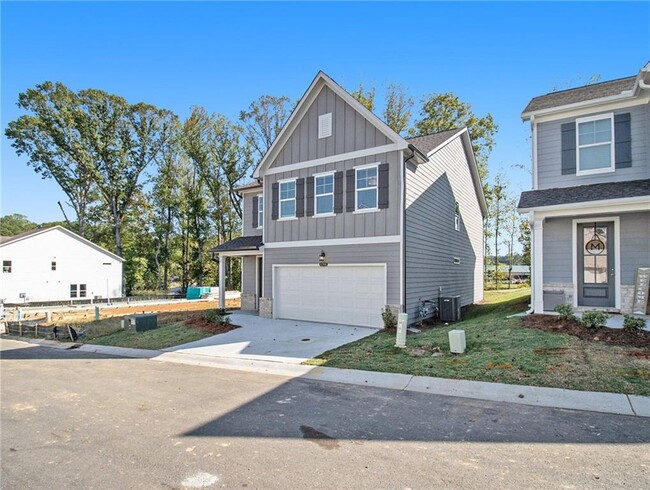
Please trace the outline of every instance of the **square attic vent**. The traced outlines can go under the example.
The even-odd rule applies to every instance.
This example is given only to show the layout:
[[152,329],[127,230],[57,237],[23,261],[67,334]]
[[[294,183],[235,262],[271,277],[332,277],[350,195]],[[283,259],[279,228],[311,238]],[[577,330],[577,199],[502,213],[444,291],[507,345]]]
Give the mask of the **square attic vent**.
[[319,116],[318,123],[318,137],[319,139],[328,137],[332,135],[332,113],[328,113]]

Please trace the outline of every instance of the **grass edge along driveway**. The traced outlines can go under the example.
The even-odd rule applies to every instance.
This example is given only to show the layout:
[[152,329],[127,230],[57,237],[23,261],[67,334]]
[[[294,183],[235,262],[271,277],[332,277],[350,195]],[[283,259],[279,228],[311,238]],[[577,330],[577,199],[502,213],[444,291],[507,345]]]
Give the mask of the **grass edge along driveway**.
[[[447,325],[439,324],[418,334],[407,336],[407,349],[394,348],[396,334],[382,331],[360,340],[324,353],[304,363],[310,365],[435,377],[551,387],[579,390],[623,393],[650,396],[650,361],[638,355],[640,348],[609,345],[593,341],[586,341],[570,335],[522,327],[520,317],[506,318],[514,313],[525,311],[529,302],[529,289],[485,291],[485,303],[470,307],[464,314],[463,321]],[[464,355],[449,354],[448,331],[461,328],[466,332],[467,350]]]

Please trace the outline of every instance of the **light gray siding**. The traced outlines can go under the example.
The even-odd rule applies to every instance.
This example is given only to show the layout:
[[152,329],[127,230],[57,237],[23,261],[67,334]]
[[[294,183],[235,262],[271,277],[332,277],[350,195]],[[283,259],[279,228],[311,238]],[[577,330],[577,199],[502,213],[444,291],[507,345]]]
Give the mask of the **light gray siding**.
[[543,226],[543,279],[545,284],[558,283],[572,283],[573,279],[572,272],[572,218],[557,218],[555,219],[547,219]]
[[[275,167],[281,166],[384,145],[391,143],[385,135],[328,87],[324,86],[270,166]],[[318,139],[318,116],[332,112],[332,136]]]
[[[421,299],[437,301],[438,295],[447,296],[460,295],[462,304],[467,305],[482,299],[483,285],[483,224],[481,210],[472,180],[465,151],[459,137],[432,156],[430,163],[417,166],[408,165],[406,171],[406,306],[409,318],[415,319]],[[456,231],[454,226],[455,202],[459,203],[461,218],[460,230]],[[460,264],[454,264],[454,258],[460,258]]]
[[[396,151],[309,168],[265,176],[264,184],[266,200],[265,227],[265,243],[288,241],[383,236],[396,235],[400,233],[401,212],[400,214],[400,166],[399,158],[400,152]],[[376,212],[364,213],[346,212],[344,207],[344,212],[332,217],[304,217],[287,221],[271,220],[271,189],[273,183],[283,179],[294,178],[305,178],[316,173],[331,171],[345,171],[356,166],[371,163],[389,163],[389,207]]]
[[[395,305],[400,305],[400,243],[389,243],[388,244],[327,246],[323,248],[326,253],[328,262],[332,264],[376,264],[383,263],[387,264],[387,296],[388,304]],[[272,275],[273,265],[302,264],[317,264],[322,247],[294,247],[290,248],[266,249],[264,256],[264,287],[263,296],[270,299],[273,294]],[[333,309],[337,305],[332,305]]]
[[243,203],[243,231],[242,236],[261,236],[263,230],[260,228],[252,228],[253,220],[253,198],[256,196],[262,195],[262,189],[261,187],[255,191],[247,191],[242,193]]
[[561,166],[561,124],[575,121],[576,117],[549,122],[539,123],[537,127],[537,155],[538,189],[543,189],[583,185],[641,179],[646,179],[650,177],[650,151],[650,105],[644,105],[615,110],[613,114],[631,113],[631,136],[632,166],[628,168],[618,168],[615,172],[592,175],[588,176],[562,175]]
[[640,267],[650,267],[650,212],[640,212],[621,215],[620,219],[621,251],[621,283],[624,285],[634,285],[636,278],[636,270]]
[[256,263],[257,257],[255,256],[243,256],[242,259],[242,294],[256,294]]

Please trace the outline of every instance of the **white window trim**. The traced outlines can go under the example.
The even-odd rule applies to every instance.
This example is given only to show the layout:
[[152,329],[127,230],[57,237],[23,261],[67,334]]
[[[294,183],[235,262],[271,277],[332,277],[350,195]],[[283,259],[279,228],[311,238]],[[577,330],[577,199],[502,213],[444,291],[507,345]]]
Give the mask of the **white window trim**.
[[[324,172],[313,175],[314,179],[314,213],[313,217],[328,217],[335,216],[334,209],[334,201],[335,171],[327,171],[329,172]],[[321,177],[326,177],[331,175],[332,179],[332,192],[325,194],[317,194],[317,179]],[[324,213],[317,213],[317,198],[320,196],[327,196],[332,195],[332,211]]]
[[[264,211],[264,203],[263,194],[259,194],[255,197],[258,197],[258,210],[257,208],[258,216],[258,224],[257,229],[263,229]],[[262,219],[260,219],[260,197],[262,200]]]
[[[298,219],[295,214],[297,202],[296,195],[297,197],[297,186],[296,184],[297,178],[292,178],[288,179],[278,180],[278,221],[286,221]],[[291,199],[281,199],[281,185],[284,183],[288,183],[293,181],[294,185],[294,192],[295,196]],[[294,213],[292,216],[288,216],[282,217],[282,201],[287,202],[292,200],[294,201]]]
[[[614,116],[613,112],[575,119],[576,129],[576,176],[585,176],[606,173],[610,173],[615,171],[615,151]],[[611,134],[611,138],[609,143],[610,147],[610,166],[604,168],[585,170],[580,170],[580,149],[601,146],[603,146],[607,143],[597,143],[585,145],[580,145],[579,140],[579,124],[605,119],[610,119]]]
[[[354,167],[355,173],[355,209],[354,213],[379,212],[378,202],[379,198],[378,193],[379,185],[379,172],[378,167],[380,163],[376,162],[374,163],[356,166]],[[358,193],[360,189],[357,186],[357,175],[359,170],[364,170],[372,167],[376,168],[376,172],[377,184],[374,188],[377,190],[376,195],[376,200],[375,207],[358,209]],[[374,187],[367,187],[360,190],[372,189]]]

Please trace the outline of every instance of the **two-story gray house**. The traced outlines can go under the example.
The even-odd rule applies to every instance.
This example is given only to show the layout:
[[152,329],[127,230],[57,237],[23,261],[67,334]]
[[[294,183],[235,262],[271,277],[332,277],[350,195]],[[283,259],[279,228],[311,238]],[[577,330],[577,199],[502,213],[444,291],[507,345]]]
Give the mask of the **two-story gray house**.
[[533,190],[522,193],[518,210],[528,213],[532,231],[532,304],[536,313],[552,310],[557,304],[566,303],[580,309],[599,309],[629,313],[632,309],[637,269],[650,266],[650,63],[634,76],[553,93],[533,98],[523,112],[522,119],[530,122],[532,133]]
[[220,290],[223,305],[225,257],[242,257],[242,309],[259,310],[259,316],[377,327],[382,327],[381,310],[387,305],[397,312],[406,311],[413,322],[423,300],[436,301],[439,296],[459,295],[463,306],[483,299],[483,223],[486,207],[468,132],[464,128],[405,140],[324,73],[319,72],[253,174],[254,182],[237,189],[243,198],[243,235],[213,249],[221,261]]

